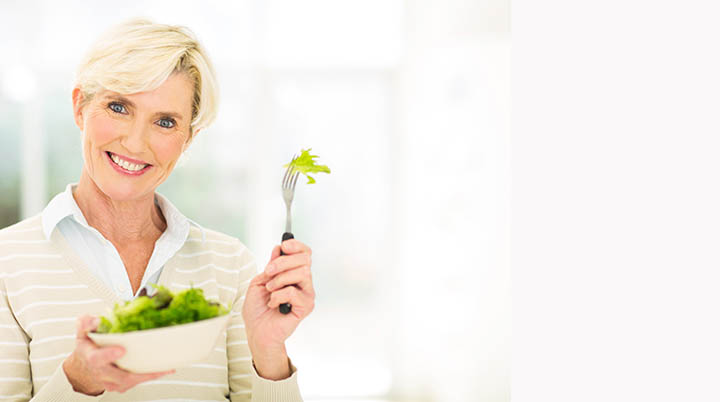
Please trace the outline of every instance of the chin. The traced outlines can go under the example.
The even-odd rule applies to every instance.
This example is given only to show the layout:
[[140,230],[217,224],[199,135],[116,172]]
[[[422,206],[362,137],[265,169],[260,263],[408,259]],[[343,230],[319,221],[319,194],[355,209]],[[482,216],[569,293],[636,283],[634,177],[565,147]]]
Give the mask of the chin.
[[139,183],[135,184],[131,183],[124,183],[120,180],[105,180],[107,181],[96,182],[96,184],[101,191],[109,198],[115,201],[131,201],[136,200],[154,192],[155,190]]

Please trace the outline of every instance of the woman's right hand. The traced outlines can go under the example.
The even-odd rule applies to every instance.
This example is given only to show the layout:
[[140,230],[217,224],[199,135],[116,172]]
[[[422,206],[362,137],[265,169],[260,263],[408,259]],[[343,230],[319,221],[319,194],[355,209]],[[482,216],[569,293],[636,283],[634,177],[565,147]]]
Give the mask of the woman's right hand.
[[124,392],[140,383],[158,378],[165,375],[174,373],[174,370],[163,372],[141,374],[131,373],[116,366],[113,362],[119,359],[125,352],[121,346],[98,347],[86,334],[96,329],[99,323],[99,318],[86,315],[79,318],[77,322],[76,346],[73,352],[63,363],[63,369],[74,390],[89,395],[99,395],[106,391]]

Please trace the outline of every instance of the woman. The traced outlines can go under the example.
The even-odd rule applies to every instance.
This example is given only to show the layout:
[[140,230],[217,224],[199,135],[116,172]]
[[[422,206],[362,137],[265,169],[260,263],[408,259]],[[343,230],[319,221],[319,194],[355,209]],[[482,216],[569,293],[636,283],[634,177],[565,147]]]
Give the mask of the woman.
[[[227,235],[203,228],[183,216],[168,200],[154,191],[171,173],[179,157],[203,128],[209,125],[216,115],[216,83],[211,63],[192,33],[184,28],[136,20],[120,25],[103,36],[90,50],[78,70],[76,85],[72,93],[74,119],[82,134],[84,164],[80,179],[53,198],[43,212],[0,231],[0,400],[37,401],[252,400],[301,400],[294,368],[286,353],[284,342],[314,307],[310,248],[296,240],[288,240],[273,249],[269,263],[258,275],[254,257],[240,241]],[[178,292],[193,283],[209,297],[233,306],[226,335],[206,361],[168,372],[135,375],[112,364],[125,353],[121,347],[98,347],[85,335],[98,325],[98,317],[119,301],[131,299],[150,283],[158,283]],[[291,314],[281,314],[277,307],[284,302],[292,305]]]

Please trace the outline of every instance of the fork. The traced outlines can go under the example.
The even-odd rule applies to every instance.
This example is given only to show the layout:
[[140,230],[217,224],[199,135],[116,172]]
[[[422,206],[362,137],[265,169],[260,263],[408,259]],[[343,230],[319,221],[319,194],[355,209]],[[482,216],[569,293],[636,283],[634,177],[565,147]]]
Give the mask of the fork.
[[[283,198],[286,206],[286,222],[285,231],[282,236],[282,241],[294,238],[291,228],[291,205],[293,200],[296,183],[300,172],[295,172],[293,175],[293,170],[297,155],[294,156],[287,169],[283,178],[282,185]],[[279,306],[279,310],[282,314],[286,314],[290,313],[292,306],[288,303],[284,303]],[[285,255],[281,248],[280,255]]]

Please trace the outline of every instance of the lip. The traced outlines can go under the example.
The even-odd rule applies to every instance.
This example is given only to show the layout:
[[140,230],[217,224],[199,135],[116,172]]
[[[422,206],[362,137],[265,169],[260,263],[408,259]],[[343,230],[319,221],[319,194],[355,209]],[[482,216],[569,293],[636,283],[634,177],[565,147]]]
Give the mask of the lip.
[[107,150],[104,154],[109,164],[117,171],[125,175],[132,176],[138,176],[143,174],[153,166],[148,164],[145,168],[138,171],[128,171],[114,163],[111,158]]

